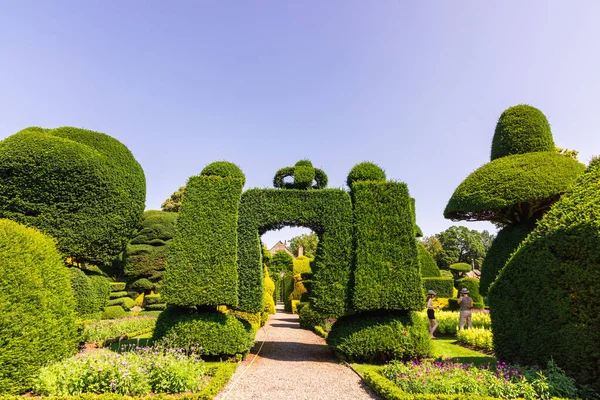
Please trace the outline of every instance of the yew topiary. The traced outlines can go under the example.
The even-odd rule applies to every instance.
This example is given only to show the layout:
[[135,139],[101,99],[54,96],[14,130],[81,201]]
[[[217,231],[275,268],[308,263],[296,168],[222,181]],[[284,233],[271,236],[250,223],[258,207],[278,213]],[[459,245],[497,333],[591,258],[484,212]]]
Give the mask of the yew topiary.
[[349,173],[346,182],[349,188],[352,188],[352,184],[355,182],[364,181],[386,181],[386,175],[383,169],[377,165],[371,162],[363,162],[354,166]]
[[421,242],[417,241],[418,262],[419,264],[421,277],[440,277],[440,271],[434,259],[429,252],[424,246]]

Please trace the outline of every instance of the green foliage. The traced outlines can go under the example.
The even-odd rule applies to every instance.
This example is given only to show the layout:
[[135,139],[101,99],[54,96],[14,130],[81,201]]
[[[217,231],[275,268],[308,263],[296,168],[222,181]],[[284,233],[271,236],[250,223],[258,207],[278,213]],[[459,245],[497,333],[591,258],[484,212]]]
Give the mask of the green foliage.
[[182,201],[185,190],[185,186],[182,186],[175,192],[171,195],[169,199],[165,200],[161,206],[161,210],[165,212],[174,212],[176,213],[180,211]]
[[71,286],[73,290],[76,306],[75,310],[81,316],[93,314],[102,311],[107,304],[109,297],[109,291],[110,289],[108,279],[100,276],[88,276],[80,269],[76,267],[68,268],[70,276]]
[[160,294],[149,294],[144,296],[144,301],[146,305],[155,304],[164,303],[164,301],[161,296]]
[[144,213],[140,224],[128,244],[124,253],[124,275],[130,283],[130,289],[139,293],[149,290],[155,290],[162,280],[166,266],[170,245],[175,234],[175,224],[179,213],[150,210]]
[[128,293],[127,291],[123,291],[119,292],[112,292],[110,293],[110,297],[111,299],[115,299],[125,297],[129,294]]
[[202,355],[219,356],[233,356],[237,354],[246,354],[253,344],[253,336],[250,324],[241,321],[233,315],[228,315],[217,312],[195,312],[187,309],[176,307],[169,307],[159,316],[154,334],[154,340],[166,339],[171,347],[188,348],[195,345],[202,346]]
[[544,114],[539,110],[531,106],[522,104],[508,108],[501,115],[497,123],[492,143],[491,152],[491,160],[515,154],[523,154],[533,152],[540,152],[555,151],[555,146],[549,124]]
[[310,273],[312,273],[311,266],[310,268],[311,259],[305,256],[300,256],[293,260],[293,274],[296,275]]
[[491,245],[482,264],[481,273],[480,288],[481,294],[486,294],[490,286],[494,281],[499,272],[504,266],[507,261],[520,244],[535,227],[535,223],[526,222],[518,225],[509,225],[500,230]]
[[291,255],[284,251],[277,251],[273,256],[271,260],[271,273],[278,275],[282,272],[292,272],[294,265],[294,260]]
[[519,154],[503,157],[490,162],[469,175],[458,187],[444,210],[444,217],[455,220],[486,220],[501,224],[515,224],[539,219],[559,197],[585,170],[585,166],[577,161],[553,151],[535,153]]
[[[199,305],[215,305],[224,304],[234,306],[238,304],[237,238],[238,220],[238,208],[244,180],[238,177],[230,178],[202,175],[189,178],[186,188],[186,193],[175,229],[175,236],[170,245],[168,259],[168,267],[166,271],[162,291],[165,301],[170,304],[191,307]],[[211,173],[224,172],[224,166],[219,163],[219,169],[210,169]],[[235,176],[239,175],[231,165],[227,173]],[[262,303],[262,280],[259,287],[261,294],[260,303]],[[262,267],[258,273],[262,275]]]
[[301,245],[303,249],[303,256],[310,258],[314,258],[319,241],[317,233],[312,232],[308,234],[303,234],[290,239],[289,244],[290,251],[298,258],[298,250]]
[[[286,189],[298,189],[302,190],[313,189],[322,189],[326,188],[328,180],[327,175],[322,170],[314,168],[312,164],[309,160],[301,160],[296,163],[294,167],[286,167],[278,170],[274,178],[273,183],[274,187]],[[287,177],[293,177],[293,183],[288,183],[283,180]],[[316,183],[313,185],[313,180]]]
[[[455,334],[458,332],[459,322],[459,311],[446,311],[436,310],[435,315],[438,326],[436,332],[442,334]],[[491,321],[490,314],[486,312],[472,312],[472,323],[474,328],[479,329],[484,329],[491,330]],[[419,313],[423,319],[427,317],[426,312]]]
[[431,343],[429,337],[427,320],[410,311],[409,315],[386,313],[381,315],[373,314],[359,314],[343,317],[337,320],[327,338],[327,342],[339,358],[351,362],[381,363],[394,359],[407,359],[411,357],[424,357],[431,354]]
[[453,278],[443,277],[426,277],[422,279],[423,286],[426,293],[430,290],[434,290],[438,297],[449,298],[453,296],[454,281]]
[[239,218],[239,297],[241,309],[258,312],[263,310],[263,280],[261,254],[260,235],[270,230],[277,229],[287,225],[307,227],[316,232],[320,240],[315,259],[314,282],[312,289],[312,301],[315,308],[329,316],[344,315],[348,304],[352,241],[352,206],[349,194],[341,189],[304,190],[250,189],[242,194]]
[[128,318],[94,321],[87,321],[83,323],[83,331],[80,339],[86,343],[93,343],[116,339],[122,336],[130,334],[134,332],[143,331],[152,331],[156,323],[156,317],[148,316],[137,316]]
[[378,181],[382,182],[386,180],[386,175],[383,169],[377,165],[371,162],[363,162],[354,166],[349,173],[346,182],[349,188],[352,189],[352,185],[356,182],[367,181]]
[[475,328],[473,329],[463,329],[457,331],[457,341],[463,343],[477,347],[484,350],[493,351],[493,338],[492,331],[488,329],[480,328]]
[[551,209],[508,261],[489,290],[489,302],[492,315],[496,355],[503,360],[543,364],[552,359],[581,384],[590,384],[597,392],[600,388],[600,305],[598,301],[598,283],[600,279],[600,180],[600,164],[594,161],[588,169]]
[[151,311],[161,311],[166,309],[167,305],[164,303],[158,303],[156,304],[150,304],[145,307],[146,310]]
[[121,252],[131,232],[135,228],[144,209],[145,193],[145,177],[142,169],[128,149],[116,139],[104,134],[76,128],[65,127],[54,129],[28,128],[0,142],[0,174],[3,178],[0,184],[0,216],[34,227],[56,238],[59,251],[66,257],[72,257],[75,261],[96,264],[108,263]]
[[124,291],[126,287],[126,282],[110,282],[110,290],[111,292],[115,292]]
[[265,264],[265,267],[263,268],[264,274],[264,302],[265,306],[263,311],[267,313],[267,319],[269,314],[275,314],[276,312],[275,300],[274,296],[275,292],[275,283],[271,278],[269,274],[268,269]]
[[227,178],[240,179],[242,183],[242,187],[245,183],[245,176],[240,168],[236,165],[230,162],[224,161],[217,161],[207,165],[201,172],[200,176],[215,176],[223,178]]
[[105,320],[121,318],[125,316],[126,314],[125,310],[119,305],[113,305],[106,307],[106,308],[103,312],[101,318]]
[[474,308],[479,309],[483,309],[483,299],[479,291],[479,285],[480,283],[478,279],[466,277],[467,278],[458,279],[456,283],[459,294],[463,287],[469,289],[469,295],[473,300],[474,304]]
[[418,263],[419,264],[421,277],[440,277],[440,271],[433,257],[427,250],[422,243],[417,241]]
[[379,309],[396,310],[420,310],[423,306],[423,299],[415,239],[410,197],[406,184],[393,182],[364,181],[352,183],[354,209],[356,254],[354,276],[353,305],[354,309],[363,311]]
[[480,265],[485,255],[484,241],[481,233],[476,230],[471,230],[463,226],[453,226],[440,233],[435,235],[442,249],[438,252],[436,261],[440,267],[447,268],[452,264],[459,263],[466,263],[470,265],[473,261],[476,265]]
[[78,341],[75,319],[75,303],[68,273],[55,246],[55,241],[38,231],[8,220],[2,219],[0,223],[0,394],[7,393],[18,394],[31,387],[33,377],[41,366],[69,356],[76,351]]
[[451,272],[460,274],[471,271],[473,267],[469,264],[465,263],[456,263],[450,265],[449,268]]
[[296,307],[299,315],[299,324],[303,327],[309,329],[314,329],[314,327],[322,324],[325,317],[310,307],[310,304],[306,304],[301,307]]
[[129,310],[134,307],[136,306],[136,304],[135,300],[134,300],[129,297],[122,297],[115,299],[111,300],[108,302],[108,306],[120,306],[125,310]]

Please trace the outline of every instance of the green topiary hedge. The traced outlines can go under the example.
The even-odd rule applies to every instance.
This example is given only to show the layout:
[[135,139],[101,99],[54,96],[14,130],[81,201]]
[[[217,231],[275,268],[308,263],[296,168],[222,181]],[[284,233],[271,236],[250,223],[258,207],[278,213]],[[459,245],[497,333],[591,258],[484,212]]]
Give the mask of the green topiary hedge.
[[311,259],[305,256],[300,256],[293,260],[293,274],[295,275],[297,274],[312,273],[312,271],[310,265]]
[[346,182],[349,188],[352,189],[352,185],[354,182],[365,181],[377,181],[386,182],[386,175],[383,169],[377,165],[371,162],[363,162],[354,166],[349,173]]
[[421,242],[417,241],[418,263],[419,264],[421,277],[440,277],[440,271],[434,259]]
[[124,253],[124,273],[130,285],[140,280],[144,280],[129,287],[139,293],[149,290],[156,290],[157,285],[162,281],[167,261],[170,244],[175,234],[175,224],[179,213],[150,210],[144,212],[141,223],[128,244]]
[[[168,304],[190,307],[201,305],[227,305],[236,306],[238,302],[238,277],[237,252],[238,208],[242,191],[243,181],[232,166],[229,173],[234,174],[234,178],[209,175],[192,176],[188,181],[179,217],[175,229],[176,233],[169,250],[168,264],[161,292]],[[259,286],[260,294],[260,311],[262,311],[262,279]],[[262,277],[262,263],[257,274]],[[224,164],[220,164],[219,171],[222,171]]]
[[124,291],[126,287],[126,282],[110,282],[110,290],[111,292],[115,292]]
[[552,359],[571,376],[581,384],[590,384],[596,391],[600,390],[600,308],[598,298],[598,283],[600,279],[600,211],[600,161],[593,161],[588,169],[551,209],[508,261],[489,290],[489,297],[496,356],[502,360],[542,365]]
[[481,268],[480,292],[485,295],[498,274],[512,254],[516,250],[520,244],[535,227],[535,224],[531,222],[527,222],[515,225],[509,225],[500,230],[487,252]]
[[223,178],[227,178],[240,179],[242,183],[242,187],[245,183],[245,176],[241,169],[236,165],[230,162],[224,161],[217,161],[207,165],[201,172],[200,176],[215,176]]
[[0,142],[0,174],[3,178],[0,184],[0,216],[35,227],[57,239],[60,252],[78,262],[89,262],[95,264],[109,263],[122,250],[132,231],[137,225],[144,208],[145,194],[145,177],[142,169],[128,149],[116,139],[101,133],[76,128],[64,127],[55,129],[28,128]]
[[123,307],[119,305],[110,305],[105,308],[106,309],[102,312],[101,319],[115,319],[125,317],[126,313]]
[[555,150],[555,144],[552,135],[550,126],[544,114],[539,110],[531,106],[522,104],[508,108],[501,115],[497,123],[492,143],[491,152],[491,160],[515,154],[521,154],[533,152],[546,152]]
[[84,316],[100,312],[108,304],[110,292],[110,286],[108,278],[96,275],[86,275],[80,268],[74,267],[68,268],[70,276],[70,280],[74,295],[76,306],[75,310],[79,315]]
[[76,352],[78,339],[75,316],[75,302],[70,283],[69,272],[64,266],[54,240],[36,230],[2,218],[0,222],[0,393],[18,394],[30,388],[38,370],[43,365],[68,357]]
[[254,342],[250,323],[241,320],[232,315],[228,315],[217,312],[197,312],[184,308],[170,306],[159,316],[154,333],[154,340],[167,340],[170,347],[177,348],[188,348],[195,345],[202,346],[202,355],[215,356],[233,356],[237,354],[246,355]]
[[422,310],[424,301],[418,263],[412,207],[406,184],[394,182],[364,181],[355,181],[352,185],[352,193],[354,209],[356,255],[355,260],[353,299],[353,308],[358,311],[382,309],[393,310]]
[[426,319],[422,318],[415,312],[410,312],[409,315],[389,313],[373,314],[364,313],[344,317],[337,320],[327,338],[327,343],[334,351],[338,357],[349,362],[380,363],[394,359],[407,359],[411,357],[421,358],[431,355],[431,342],[429,338],[428,325]]
[[454,279],[446,277],[426,277],[422,279],[423,285],[424,290],[425,289],[426,293],[430,290],[434,290],[438,297],[449,298],[453,297]]
[[239,244],[239,308],[247,311],[258,312],[263,310],[263,280],[261,254],[260,235],[272,229],[279,229],[284,226],[303,226],[309,228],[320,236],[313,271],[312,301],[315,308],[329,316],[344,315],[348,305],[352,241],[352,206],[349,194],[339,189],[304,190],[294,189],[283,190],[273,189],[250,189],[242,194],[238,226]]
[[459,279],[456,284],[460,297],[460,293],[463,287],[469,289],[469,295],[473,300],[475,309],[483,309],[484,307],[483,297],[481,295],[479,291],[479,287],[480,283],[478,279],[466,277],[466,278]]

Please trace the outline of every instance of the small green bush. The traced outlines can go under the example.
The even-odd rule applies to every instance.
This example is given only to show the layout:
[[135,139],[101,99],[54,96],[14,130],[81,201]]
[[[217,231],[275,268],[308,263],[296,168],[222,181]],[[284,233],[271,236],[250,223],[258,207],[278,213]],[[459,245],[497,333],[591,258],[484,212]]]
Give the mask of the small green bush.
[[212,356],[233,356],[237,354],[246,355],[254,342],[250,323],[241,321],[234,316],[215,312],[196,312],[183,308],[170,306],[159,316],[154,334],[154,340],[166,340],[170,347],[188,348],[194,345],[202,346],[202,354]]
[[322,324],[325,317],[316,311],[311,308],[310,305],[305,303],[305,305],[301,307],[298,311],[299,317],[299,323],[302,327],[313,330],[315,326]]
[[346,182],[349,188],[352,189],[352,185],[356,182],[365,181],[386,181],[386,175],[383,169],[377,165],[371,162],[363,162],[354,166],[349,173]]
[[440,271],[434,259],[421,242],[417,241],[418,262],[419,264],[421,277],[425,278],[428,277],[440,277]]
[[472,266],[470,264],[466,263],[454,263],[456,264],[451,264],[449,267],[450,270],[454,272],[460,273],[464,272],[468,272],[472,270]]
[[160,294],[149,294],[144,296],[144,300],[146,305],[164,303],[164,300],[162,299]]
[[453,296],[454,281],[453,278],[443,277],[428,277],[422,279],[424,290],[425,288],[426,293],[430,290],[435,291],[438,297],[449,298]]
[[8,220],[0,219],[0,394],[18,394],[30,388],[37,372],[42,365],[58,361],[73,354],[76,350],[79,339],[76,328],[75,315],[75,301],[70,283],[69,272],[56,248],[56,242],[36,229],[29,228]]
[[311,259],[305,256],[300,256],[293,260],[293,273],[294,275],[306,273],[312,273],[310,265]]
[[111,292],[110,295],[110,299],[115,299],[123,297],[125,297],[129,294],[128,293],[127,291],[123,291],[119,292]]
[[155,283],[151,282],[149,279],[145,278],[141,278],[129,284],[129,289],[136,292],[137,293],[143,293],[148,290],[151,290],[155,288]]
[[106,308],[102,314],[101,318],[104,319],[112,319],[121,318],[125,316],[126,314],[125,310],[119,305],[113,305],[115,306],[110,306],[106,307]]
[[224,161],[217,161],[207,165],[202,171],[200,175],[205,176],[217,176],[223,178],[229,178],[240,179],[242,182],[242,187],[245,183],[245,176],[241,169],[236,165],[230,162]]
[[117,292],[124,291],[126,287],[126,283],[124,282],[111,282],[110,285],[110,291],[113,292]]
[[429,336],[427,320],[423,318],[413,311],[408,315],[387,313],[378,315],[366,313],[343,317],[337,320],[327,338],[327,343],[334,351],[338,357],[349,362],[380,363],[394,359],[407,359],[411,357],[425,357],[431,355],[431,343]]
[[135,300],[134,300],[129,297],[121,297],[119,298],[110,300],[108,303],[108,306],[120,306],[125,310],[129,310],[134,307],[136,306],[136,304]]

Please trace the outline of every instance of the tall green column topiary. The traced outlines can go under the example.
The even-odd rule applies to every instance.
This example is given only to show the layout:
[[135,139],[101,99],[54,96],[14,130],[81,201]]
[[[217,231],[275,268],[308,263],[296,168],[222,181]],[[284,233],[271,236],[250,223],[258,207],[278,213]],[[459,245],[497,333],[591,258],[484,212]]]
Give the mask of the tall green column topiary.
[[19,394],[31,388],[34,379],[41,366],[68,357],[76,352],[78,341],[73,292],[71,288],[68,269],[64,265],[54,240],[38,231],[5,219],[0,219],[0,393]]

